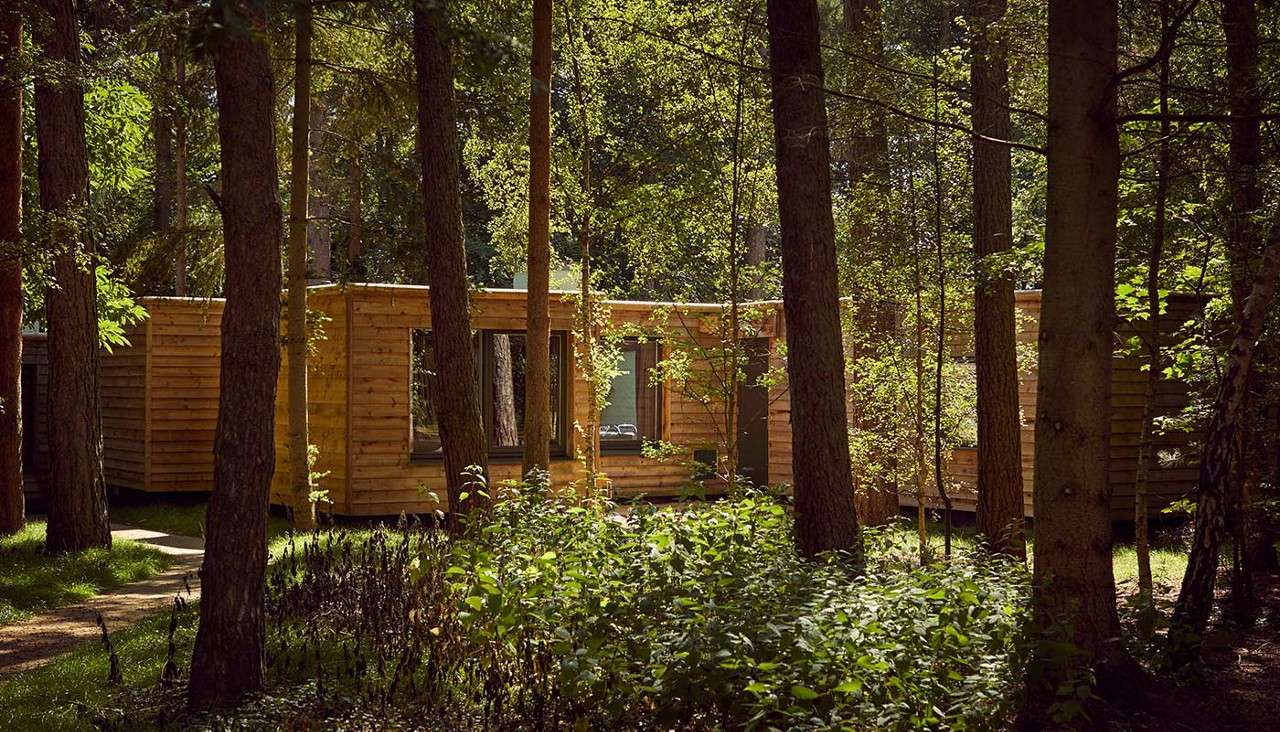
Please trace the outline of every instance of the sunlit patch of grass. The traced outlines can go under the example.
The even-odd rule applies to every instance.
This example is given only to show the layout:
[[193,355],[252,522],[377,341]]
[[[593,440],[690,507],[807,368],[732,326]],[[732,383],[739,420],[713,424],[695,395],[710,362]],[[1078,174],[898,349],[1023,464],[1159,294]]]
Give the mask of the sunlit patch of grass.
[[[110,512],[112,521],[144,529],[177,535],[203,538],[207,500],[193,500],[191,496],[163,497],[147,496],[132,503],[112,506]],[[284,518],[272,514],[268,520],[268,539],[273,540],[287,532],[290,523]]]
[[172,565],[172,559],[153,547],[130,541],[114,539],[112,549],[92,549],[73,554],[55,556],[44,553],[46,523],[32,520],[18,533],[0,539],[0,625],[15,622],[43,610],[83,600],[127,583],[151,577]]
[[[1157,585],[1171,585],[1176,587],[1181,581],[1188,563],[1188,553],[1184,550],[1152,548],[1150,554],[1153,582]],[[1114,548],[1113,568],[1117,583],[1136,579],[1138,574],[1136,548],[1132,545],[1119,545]]]

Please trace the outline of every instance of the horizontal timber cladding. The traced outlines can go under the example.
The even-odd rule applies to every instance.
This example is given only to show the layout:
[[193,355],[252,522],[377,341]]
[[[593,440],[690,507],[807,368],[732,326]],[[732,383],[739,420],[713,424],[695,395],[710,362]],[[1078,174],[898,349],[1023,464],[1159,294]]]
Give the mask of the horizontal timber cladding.
[[[381,515],[405,512],[425,512],[447,507],[442,461],[411,458],[410,390],[412,329],[430,329],[430,305],[426,287],[357,284],[312,289],[336,295],[313,304],[341,326],[346,338],[330,338],[316,345],[319,360],[336,370],[347,368],[346,393],[336,384],[326,392],[335,400],[333,430],[346,438],[345,455],[326,458],[323,444],[317,470],[330,472],[325,479],[337,513],[353,515]],[[687,357],[687,379],[665,380],[662,391],[662,437],[675,448],[660,460],[636,454],[602,453],[598,462],[615,496],[677,496],[687,491],[691,481],[690,460],[695,450],[714,450],[721,460],[724,456],[724,404],[699,385],[715,381],[716,353],[728,311],[719,305],[647,303],[608,301],[613,333],[658,338],[665,359],[677,351]],[[564,453],[552,458],[552,480],[561,487],[584,479],[581,426],[588,422],[587,381],[578,366],[573,336],[576,302],[567,292],[551,294],[551,330],[565,332],[567,428]],[[527,293],[513,290],[488,290],[472,293],[471,324],[477,330],[525,330]],[[777,303],[747,309],[744,320],[751,335],[770,337],[776,333]],[[520,478],[519,457],[491,458],[490,477],[495,482]],[[317,395],[311,398],[313,439],[315,443]],[[288,456],[277,450],[278,467]],[[346,423],[339,433],[339,414]]]
[[[1122,323],[1117,328],[1117,354],[1113,361],[1110,475],[1113,517],[1119,520],[1132,519],[1142,417],[1146,401],[1145,352],[1133,348],[1134,339],[1149,335],[1150,325]],[[1175,500],[1188,495],[1194,487],[1198,471],[1198,445],[1201,435],[1171,429],[1153,437],[1154,454],[1147,488],[1151,512],[1157,512]],[[1032,517],[1034,466],[1036,392],[1038,383],[1033,350],[1021,348],[1024,358],[1020,358],[1019,398],[1022,418],[1022,465],[1025,514]],[[971,446],[954,450],[945,469],[953,506],[964,511],[976,509],[977,450]],[[1164,348],[1180,342],[1179,329],[1198,314],[1207,298],[1175,293],[1168,296],[1166,313],[1159,318],[1158,340]],[[1033,345],[1037,342],[1041,291],[1021,291],[1015,294],[1019,346]],[[1173,416],[1188,404],[1188,386],[1176,380],[1160,379],[1154,391],[1155,417]],[[961,358],[972,357],[972,335],[966,340],[952,340],[952,354]],[[942,505],[931,480],[925,502],[934,507]],[[903,504],[916,505],[913,497],[903,496]]]

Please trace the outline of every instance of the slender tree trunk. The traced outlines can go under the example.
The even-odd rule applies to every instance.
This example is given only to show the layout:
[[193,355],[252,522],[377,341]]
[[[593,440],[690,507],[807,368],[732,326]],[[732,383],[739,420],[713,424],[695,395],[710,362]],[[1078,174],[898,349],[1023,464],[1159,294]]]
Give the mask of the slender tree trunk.
[[[480,401],[475,376],[469,309],[468,279],[462,225],[456,116],[454,103],[453,68],[449,45],[448,16],[445,0],[414,0],[414,52],[418,96],[418,144],[422,162],[422,179],[431,315],[437,363],[450,364],[450,368],[440,370],[437,386],[440,428],[445,461],[450,511],[458,516],[488,505],[488,496],[480,495],[476,486],[468,486],[467,468],[478,468],[487,481],[487,456]],[[471,493],[465,504],[461,498],[463,492]]]
[[214,488],[207,509],[199,625],[193,655],[187,699],[194,710],[223,706],[262,686],[264,642],[264,577],[267,557],[266,532],[271,480],[275,464],[273,428],[280,357],[281,211],[278,199],[273,74],[267,33],[269,4],[243,4],[227,7],[240,15],[245,28],[226,33],[214,57],[221,162],[222,208],[226,269],[226,302],[221,325],[221,361],[219,414],[215,440]]
[[289,463],[293,527],[303,530],[314,529],[316,522],[315,507],[310,497],[311,487],[309,460],[307,318],[308,254],[309,151],[312,94],[311,87],[312,9],[309,0],[296,3],[296,41],[294,65],[294,92],[291,147],[290,210],[288,248],[287,337],[287,374],[289,429]]
[[[1147,287],[1149,332],[1146,338],[1148,369],[1144,393],[1144,402],[1135,480],[1135,549],[1138,573],[1140,632],[1144,638],[1150,636],[1155,618],[1153,602],[1153,581],[1150,559],[1148,490],[1154,447],[1155,398],[1161,370],[1160,325],[1160,271],[1166,235],[1166,217],[1169,180],[1171,122],[1166,118],[1161,121],[1157,158],[1157,175],[1152,246],[1148,262]],[[1159,78],[1160,110],[1162,116],[1168,115],[1169,64],[1167,59],[1160,64]],[[1162,0],[1160,9],[1162,34],[1166,32],[1169,19],[1169,5],[1167,0]]]
[[[1025,557],[1024,514],[1014,292],[1013,277],[1004,269],[992,265],[993,261],[1012,247],[1012,185],[1009,147],[973,138],[974,247],[978,271],[975,289],[975,351],[977,387],[978,493],[976,516],[977,530],[992,550],[1020,558]],[[974,130],[983,136],[1007,140],[1012,138],[1009,104],[1007,45],[1003,29],[996,27],[1006,14],[1007,0],[971,0],[971,54],[972,122]]]
[[913,264],[914,317],[915,323],[913,358],[914,366],[913,422],[914,484],[917,507],[917,536],[920,562],[923,566],[928,558],[928,533],[925,488],[926,462],[925,445],[924,388],[924,314],[922,298],[923,288],[920,251],[921,241],[917,213],[917,199],[912,156],[910,146],[908,152],[907,179],[912,260]]
[[494,365],[493,383],[491,384],[493,399],[493,444],[503,446],[514,446],[519,444],[520,436],[515,401],[512,344],[511,336],[507,334],[492,334],[492,354]]
[[1170,659],[1174,666],[1181,666],[1195,659],[1213,604],[1218,558],[1225,529],[1227,486],[1237,463],[1242,459],[1238,432],[1246,426],[1246,393],[1255,349],[1273,300],[1280,267],[1280,209],[1276,210],[1259,269],[1230,350],[1208,430],[1199,468],[1194,538],[1188,564],[1175,607],[1169,635]]
[[17,82],[3,83],[15,71],[21,51],[22,21],[16,10],[0,11],[0,537],[21,530],[25,522],[22,463],[23,427],[21,381],[23,296],[22,291],[21,225],[22,205],[23,85]]
[[323,154],[326,127],[328,123],[328,100],[322,99],[313,103],[312,117],[309,123],[312,128],[309,134],[309,149],[316,151],[308,166],[308,208],[306,238],[309,254],[308,283],[323,283],[332,280],[332,235],[330,225],[330,199],[324,184],[326,168],[330,160],[329,156]]
[[158,52],[158,66],[153,97],[151,123],[154,145],[153,196],[153,231],[169,246],[173,220],[174,188],[174,161],[173,138],[174,129],[173,106],[173,90],[174,51],[171,39],[165,39],[160,45]]
[[[1039,336],[1039,379],[1036,430],[1034,505],[1036,521],[1033,603],[1036,643],[1030,674],[1027,717],[1034,720],[1048,709],[1058,685],[1092,665],[1100,676],[1099,688],[1115,692],[1110,673],[1131,670],[1121,647],[1112,562],[1109,463],[1111,369],[1114,332],[1114,265],[1120,156],[1115,111],[1115,86],[1118,24],[1116,0],[1051,0],[1049,8],[1048,204],[1042,309]],[[1072,643],[1080,654],[1061,653],[1061,642]]]
[[174,261],[175,295],[181,297],[187,296],[187,222],[188,218],[187,187],[187,159],[188,155],[186,55],[187,35],[184,18],[178,34],[176,45],[175,62],[176,95],[178,102],[174,115],[175,215],[174,229],[175,249]]
[[34,24],[35,34],[46,61],[61,63],[72,79],[38,79],[35,91],[35,101],[41,209],[53,217],[54,285],[46,293],[50,370],[50,452],[54,456],[49,481],[49,504],[46,546],[50,552],[61,553],[111,545],[102,466],[102,445],[99,414],[99,354],[95,274],[96,256],[82,221],[89,202],[83,91],[78,75],[82,65],[74,0],[43,0],[49,23]]
[[[944,390],[943,368],[947,353],[946,331],[947,323],[947,304],[944,213],[944,184],[942,173],[940,126],[935,124],[932,130],[932,151],[934,194],[934,238],[939,302],[935,359],[933,434],[935,487],[943,503],[944,525],[944,556],[950,559],[952,552],[952,532],[953,504],[945,481],[944,440],[942,425]],[[933,113],[935,119],[941,119],[940,98],[937,79],[941,77],[938,60],[945,38],[933,58]]]
[[549,448],[552,436],[550,381],[550,326],[549,303],[550,239],[550,106],[553,24],[553,0],[533,0],[533,44],[531,62],[530,120],[529,143],[530,153],[527,320],[524,422],[525,440],[522,470],[549,469]]
[[747,298],[752,301],[762,300],[765,296],[764,277],[760,267],[765,263],[767,256],[767,230],[763,224],[755,223],[747,227],[746,236],[746,249],[745,253],[747,272],[752,281],[747,293]]
[[349,143],[348,178],[348,218],[349,224],[346,259],[346,274],[348,281],[359,281],[364,275],[361,259],[362,251],[363,208],[362,203],[362,185],[363,179],[360,158],[359,143],[353,139]]
[[830,154],[826,111],[822,92],[823,72],[819,43],[819,21],[816,0],[771,0],[767,3],[778,197],[782,238],[784,305],[788,353],[787,365],[793,412],[794,485],[798,551],[808,557],[826,550],[847,550],[861,560],[861,544],[852,491],[831,196]]
[[[849,193],[855,202],[851,236],[858,246],[870,246],[876,235],[875,223],[882,213],[888,187],[889,161],[887,128],[883,110],[872,105],[846,105],[845,110],[849,117],[846,133],[849,138],[844,150],[849,180]],[[843,28],[849,48],[856,54],[848,81],[851,93],[875,97],[875,91],[868,82],[875,77],[876,65],[884,55],[880,0],[843,0]],[[855,508],[860,521],[868,525],[882,525],[896,516],[899,507],[896,487],[890,479],[880,478],[865,482],[855,475]],[[855,293],[855,316],[859,325],[871,318],[880,305],[876,293]],[[875,429],[875,420],[855,403],[850,403],[854,421],[863,430]]]

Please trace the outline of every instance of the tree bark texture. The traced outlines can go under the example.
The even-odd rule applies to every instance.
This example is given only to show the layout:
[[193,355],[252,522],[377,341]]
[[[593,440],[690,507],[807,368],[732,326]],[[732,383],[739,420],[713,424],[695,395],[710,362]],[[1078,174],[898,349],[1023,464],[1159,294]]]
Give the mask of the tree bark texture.
[[219,413],[215,441],[214,487],[207,511],[199,623],[188,690],[190,704],[195,710],[223,706],[262,686],[264,641],[264,577],[267,557],[266,534],[270,485],[275,463],[274,416],[280,357],[281,228],[274,116],[274,80],[266,30],[269,23],[267,4],[246,3],[235,6],[250,30],[228,32],[214,58],[221,154],[222,207],[226,268],[226,301],[221,327],[222,344]]
[[330,198],[324,183],[326,170],[331,158],[323,153],[326,135],[325,130],[328,123],[328,100],[323,97],[312,105],[309,136],[309,149],[313,151],[308,167],[308,212],[306,237],[309,254],[308,282],[315,284],[329,282],[332,278],[332,234],[330,224]]
[[153,95],[151,124],[154,143],[153,196],[153,231],[168,244],[173,218],[174,190],[174,154],[173,145],[174,121],[172,113],[173,82],[172,78],[174,50],[171,43],[166,40],[161,42],[158,52],[158,65],[155,91]]
[[22,262],[20,249],[22,208],[23,84],[2,82],[13,73],[21,51],[22,29],[21,17],[16,11],[0,11],[0,537],[20,530],[25,522],[22,455],[23,451],[21,374],[23,297],[22,290]]
[[307,289],[309,276],[308,259],[309,225],[308,221],[310,128],[312,94],[311,87],[312,9],[308,0],[296,4],[293,117],[292,122],[289,233],[288,239],[287,348],[288,429],[289,468],[293,526],[306,531],[315,527],[315,507],[310,498],[311,486],[308,458],[309,433],[308,418]]
[[510,334],[492,334],[493,377],[491,386],[493,406],[493,445],[498,446],[517,446],[520,439],[515,400],[512,340]]
[[[1109,482],[1110,391],[1114,332],[1114,265],[1120,156],[1115,111],[1115,79],[1117,59],[1117,8],[1115,0],[1052,0],[1049,7],[1048,203],[1042,308],[1039,335],[1039,377],[1036,428],[1034,506],[1036,521],[1033,603],[1035,628],[1040,640],[1035,649],[1028,709],[1036,709],[1058,685],[1092,665],[1101,672],[1123,658],[1115,600]],[[1060,642],[1071,643],[1080,654],[1063,654]]]
[[348,281],[359,281],[363,276],[363,269],[361,264],[363,219],[362,200],[363,196],[362,175],[359,144],[353,139],[349,144],[348,177],[348,219],[349,223],[346,258],[346,276]]
[[1239,327],[1233,339],[1209,426],[1199,468],[1194,538],[1188,563],[1174,611],[1169,637],[1171,662],[1176,666],[1184,665],[1195,658],[1213,605],[1218,559],[1226,523],[1227,482],[1231,479],[1235,466],[1242,458],[1238,436],[1246,421],[1246,394],[1255,350],[1273,300],[1280,267],[1280,211],[1278,207],[1272,223],[1259,270],[1255,277]]
[[525,473],[533,469],[549,469],[549,447],[552,437],[550,382],[550,345],[549,288],[550,256],[550,101],[553,30],[553,0],[533,0],[533,41],[531,65],[530,122],[529,140],[530,158],[527,308],[524,425],[525,437],[523,467]]
[[[462,224],[456,116],[453,85],[453,67],[448,40],[446,0],[414,0],[414,52],[418,96],[418,144],[422,167],[422,189],[425,217],[427,279],[430,287],[430,308],[437,362],[452,365],[440,371],[436,381],[441,439],[444,454],[450,511],[456,515],[487,506],[487,499],[478,494],[475,486],[468,487],[467,468],[478,467],[487,481],[487,456],[479,393],[476,385],[469,313],[468,281]],[[465,505],[461,497],[463,492],[471,493]]]
[[[977,530],[992,550],[1020,558],[1025,556],[1024,513],[1014,288],[1013,278],[1005,269],[992,266],[991,257],[1007,253],[1012,245],[1012,185],[1009,147],[973,138],[973,189],[974,247],[978,273],[975,288],[975,353],[977,386],[978,490],[976,517]],[[1009,104],[1007,43],[997,25],[1007,10],[1006,0],[972,0],[970,7],[971,25],[972,128],[980,135],[1006,140],[1012,137]]]
[[784,305],[792,411],[797,548],[807,557],[826,550],[848,550],[861,557],[860,535],[854,507],[847,429],[843,362],[831,198],[831,174],[827,116],[822,92],[823,70],[819,45],[819,21],[816,0],[769,0],[767,8],[783,271]]
[[[35,85],[35,105],[41,209],[52,218],[52,246],[54,250],[54,285],[46,293],[50,379],[50,451],[49,502],[46,549],[54,554],[111,545],[102,466],[102,445],[99,410],[99,354],[95,274],[96,255],[85,231],[83,219],[88,202],[88,170],[86,152],[83,89],[78,78],[51,79],[43,75]],[[33,26],[45,60],[63,64],[70,74],[79,75],[81,56],[74,0],[43,0],[46,20]]]
[[188,148],[186,58],[187,33],[184,19],[177,35],[175,59],[175,73],[176,95],[179,101],[174,116],[174,168],[175,216],[173,237],[175,241],[174,268],[175,296],[182,297],[187,296],[187,272],[188,262],[187,239],[188,202],[187,195],[187,170]]

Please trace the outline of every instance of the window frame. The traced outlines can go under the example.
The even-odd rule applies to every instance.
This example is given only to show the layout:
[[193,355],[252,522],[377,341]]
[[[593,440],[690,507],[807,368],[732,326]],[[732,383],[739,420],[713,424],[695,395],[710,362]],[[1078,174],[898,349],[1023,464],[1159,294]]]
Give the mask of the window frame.
[[[637,455],[642,453],[645,440],[652,442],[664,440],[665,396],[665,384],[660,381],[653,387],[655,391],[654,432],[658,434],[652,438],[640,437],[634,440],[609,440],[599,439],[600,451],[601,455]],[[637,337],[628,337],[623,339],[624,344],[634,345],[641,348],[651,346],[655,349],[654,360],[655,367],[662,361],[663,353],[662,343],[659,339],[650,338],[642,340]],[[601,425],[597,425],[598,431]],[[646,373],[646,384],[648,378]]]
[[[478,341],[475,356],[476,379],[479,386],[483,428],[486,442],[486,454],[492,462],[517,462],[523,458],[523,446],[494,447],[491,443],[493,424],[493,372],[492,335],[510,335],[527,336],[524,329],[475,329],[473,338]],[[563,330],[551,330],[551,356],[558,359],[559,366],[557,375],[560,386],[557,403],[560,418],[556,427],[550,447],[550,457],[561,459],[569,457],[568,444],[568,422],[571,418],[568,380],[570,372],[566,356],[567,352],[568,332]],[[433,334],[434,330],[429,327],[416,327],[408,329],[410,355],[409,372],[409,443],[411,463],[438,463],[443,461],[443,450],[425,452],[415,449],[412,401],[415,384],[413,359],[414,333],[420,331]]]

